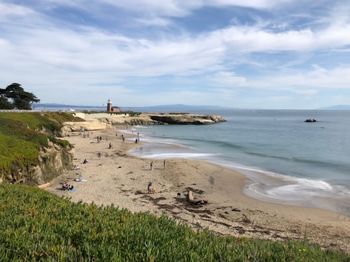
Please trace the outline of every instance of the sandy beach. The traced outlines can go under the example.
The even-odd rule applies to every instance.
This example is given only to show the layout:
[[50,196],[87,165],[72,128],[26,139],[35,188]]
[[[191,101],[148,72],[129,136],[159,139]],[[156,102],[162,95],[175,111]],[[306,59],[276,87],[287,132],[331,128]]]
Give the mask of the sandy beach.
[[[299,207],[270,203],[247,197],[243,192],[245,185],[245,177],[237,172],[223,167],[202,161],[175,159],[166,160],[165,165],[163,160],[140,159],[127,154],[132,147],[143,145],[134,143],[135,136],[123,134],[128,138],[123,142],[121,138],[122,132],[114,128],[110,128],[102,131],[89,132],[88,136],[73,132],[69,137],[65,137],[74,147],[73,152],[75,169],[56,179],[49,185],[45,189],[56,194],[70,197],[72,201],[94,202],[99,205],[112,205],[128,209],[133,212],[149,212],[156,215],[167,215],[182,223],[188,224],[195,229],[208,229],[219,234],[279,240],[292,239],[307,239],[312,243],[316,243],[326,248],[339,248],[350,253],[350,218],[343,215],[320,209]],[[208,204],[198,206],[192,205],[186,201],[185,194],[189,189],[193,191],[195,196],[199,199],[207,200]],[[59,190],[61,181],[66,181],[74,186],[74,190],[70,191]],[[153,195],[147,193],[148,182],[152,182],[156,191]],[[82,182],[73,181],[80,176],[83,178]],[[96,136],[101,136],[103,141],[97,142]],[[108,148],[111,142],[112,148]],[[85,158],[87,163],[83,164]]]

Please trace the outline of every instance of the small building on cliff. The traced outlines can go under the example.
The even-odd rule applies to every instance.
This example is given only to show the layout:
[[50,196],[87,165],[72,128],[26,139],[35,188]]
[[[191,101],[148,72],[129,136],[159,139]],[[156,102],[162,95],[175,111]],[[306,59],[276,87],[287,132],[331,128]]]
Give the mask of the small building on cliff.
[[116,106],[112,106],[112,103],[110,99],[109,99],[107,103],[107,113],[112,113],[121,112],[121,109],[120,108]]

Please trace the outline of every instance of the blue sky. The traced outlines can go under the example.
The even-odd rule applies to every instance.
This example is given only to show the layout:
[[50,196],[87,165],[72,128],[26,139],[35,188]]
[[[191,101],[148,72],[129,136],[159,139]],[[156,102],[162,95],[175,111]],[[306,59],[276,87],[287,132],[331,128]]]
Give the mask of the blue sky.
[[0,86],[4,87],[13,82],[20,82],[25,89],[35,93],[43,102],[85,105],[103,105],[109,97],[114,104],[124,106],[138,106],[170,104],[218,105],[245,108],[315,108],[339,104],[350,104],[350,1],[308,0],[253,0],[249,1],[229,0],[20,0],[0,0]]

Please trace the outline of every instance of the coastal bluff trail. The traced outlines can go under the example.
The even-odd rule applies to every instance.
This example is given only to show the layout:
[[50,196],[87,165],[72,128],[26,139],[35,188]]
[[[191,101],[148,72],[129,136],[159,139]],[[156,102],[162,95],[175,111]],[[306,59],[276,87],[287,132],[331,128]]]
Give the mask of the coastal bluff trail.
[[[298,207],[264,202],[248,197],[243,194],[245,183],[245,177],[240,174],[229,169],[202,161],[179,159],[167,159],[165,165],[163,160],[147,159],[138,158],[128,155],[128,151],[136,146],[142,147],[142,143],[134,144],[135,136],[129,133],[124,133],[107,123],[106,128],[82,133],[66,129],[66,138],[74,147],[73,152],[75,169],[57,178],[45,189],[58,195],[70,197],[72,201],[77,202],[81,201],[101,205],[113,205],[135,212],[149,212],[159,216],[163,214],[190,225],[195,229],[208,229],[219,234],[277,240],[293,239],[298,240],[307,240],[312,243],[316,243],[325,248],[335,248],[350,252],[350,219],[342,215],[319,209]],[[189,204],[186,200],[186,194],[188,190],[192,190],[196,199],[205,199],[209,203],[197,206]],[[61,181],[69,181],[74,187],[75,191],[64,191],[58,190]],[[156,193],[151,194],[147,193],[147,186],[151,181]],[[81,182],[74,181],[78,177],[83,178]],[[96,137],[102,138],[99,142]]]

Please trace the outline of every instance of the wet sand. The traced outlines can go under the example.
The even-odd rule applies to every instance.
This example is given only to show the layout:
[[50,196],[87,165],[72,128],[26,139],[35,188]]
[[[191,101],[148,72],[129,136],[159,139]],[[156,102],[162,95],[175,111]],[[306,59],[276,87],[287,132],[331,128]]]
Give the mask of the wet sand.
[[[55,180],[45,189],[56,194],[68,196],[75,202],[81,201],[89,203],[93,202],[100,205],[108,205],[113,204],[122,208],[126,208],[133,212],[149,212],[156,215],[164,214],[174,218],[179,222],[188,224],[195,229],[201,229],[206,228],[219,234],[279,240],[294,239],[306,239],[327,248],[338,248],[350,253],[350,218],[343,215],[320,209],[299,207],[266,202],[248,197],[243,193],[246,181],[244,176],[239,173],[223,167],[203,161],[175,159],[167,160],[164,168],[163,160],[140,159],[126,154],[130,149],[136,146],[143,146],[133,142],[136,137],[131,137],[124,142],[121,138],[121,132],[113,128],[90,133],[88,138],[77,133],[65,138],[74,145],[74,162],[79,168],[68,172]],[[190,205],[185,198],[185,194],[188,189],[192,190],[196,198],[208,200],[208,204],[200,206]],[[65,180],[74,185],[75,191],[59,191],[60,183]],[[153,183],[157,193],[147,194],[147,186],[149,182]],[[85,182],[77,182],[73,180],[81,175]],[[102,141],[97,143],[96,136],[102,136]],[[84,159],[88,160],[87,164],[82,164]],[[109,143],[113,144],[112,148],[108,149]],[[153,161],[153,169],[149,168]]]

